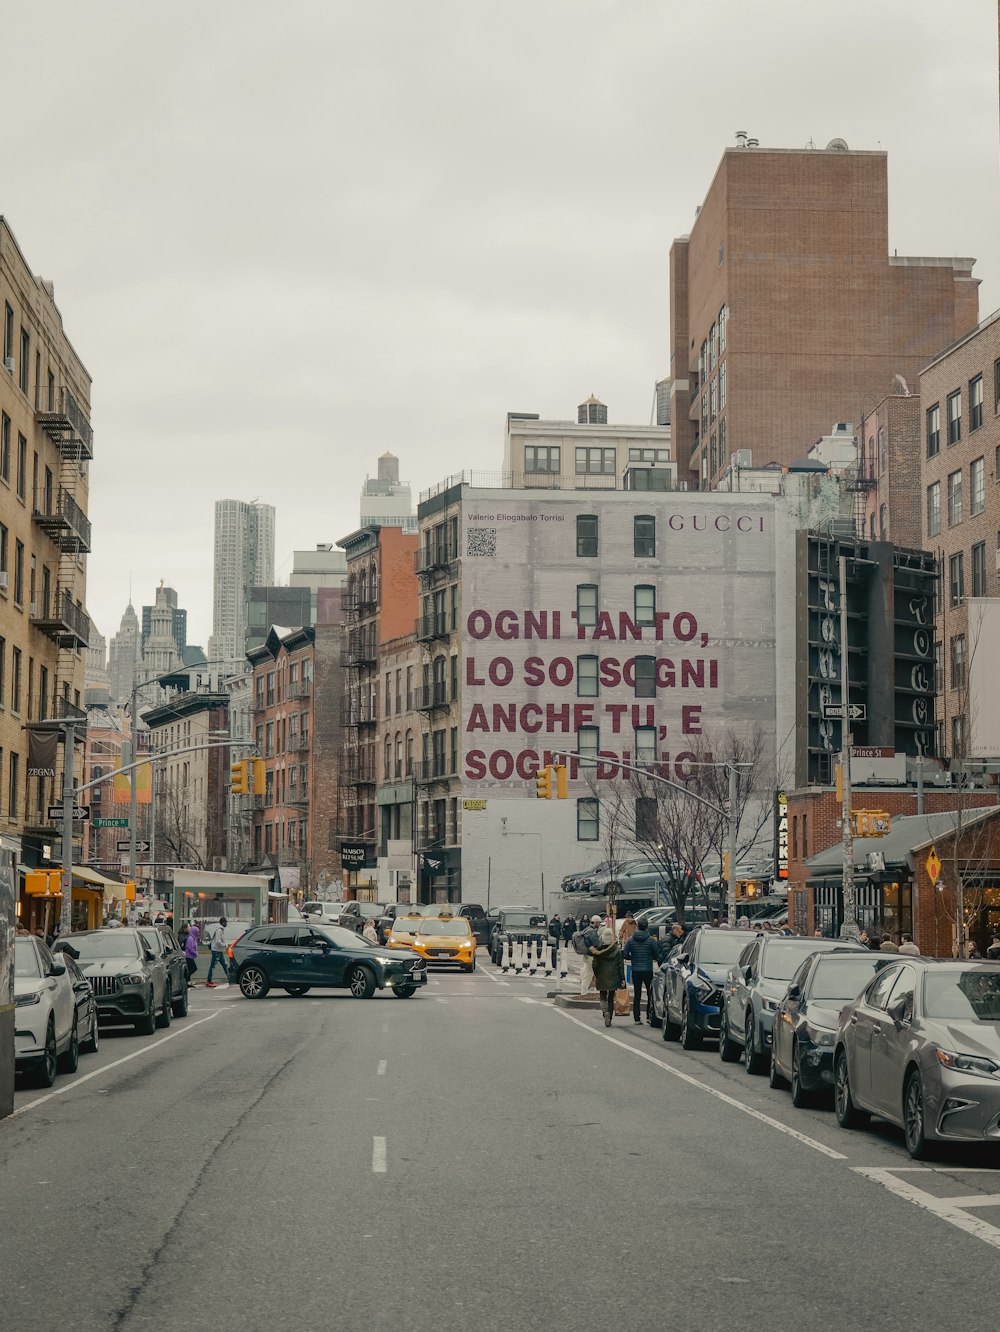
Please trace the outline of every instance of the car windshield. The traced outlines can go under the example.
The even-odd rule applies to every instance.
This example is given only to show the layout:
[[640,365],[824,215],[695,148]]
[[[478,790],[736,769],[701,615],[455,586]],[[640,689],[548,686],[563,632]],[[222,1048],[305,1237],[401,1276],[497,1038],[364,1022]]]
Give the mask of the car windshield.
[[313,926],[312,929],[317,929],[338,947],[357,948],[365,948],[371,946],[359,935],[352,930],[337,926],[327,926],[319,927]]
[[858,958],[823,960],[818,965],[813,978],[812,998],[818,1001],[827,1000],[848,1001],[857,997],[866,986],[874,974],[885,962],[886,958],[858,956]]
[[128,931],[118,929],[86,935],[74,936],[72,942],[82,961],[90,961],[121,958],[133,959],[140,956],[137,936]]
[[391,934],[396,937],[400,937],[413,938],[419,928],[418,922],[407,920],[398,920],[393,922]]
[[360,914],[362,918],[379,919],[383,913],[383,907],[379,904],[366,902],[356,904],[360,907]]
[[429,918],[422,922],[418,932],[423,935],[452,935],[467,936],[469,932],[468,922],[463,919],[454,919],[450,920]]
[[512,912],[504,914],[502,925],[506,929],[530,928],[545,927],[546,921],[544,916],[528,912]]
[[970,969],[963,970],[928,971],[924,981],[924,1004],[926,1017],[975,1022],[1000,1022],[1000,970]]
[[809,952],[824,951],[843,945],[840,940],[806,940],[772,941],[764,950],[762,974],[765,979],[776,980],[790,980]]
[[36,951],[30,940],[24,939],[15,939],[15,977],[28,978],[38,978],[42,975]]
[[746,939],[742,932],[727,930],[701,931],[697,948],[697,960],[700,965],[735,963],[746,944]]

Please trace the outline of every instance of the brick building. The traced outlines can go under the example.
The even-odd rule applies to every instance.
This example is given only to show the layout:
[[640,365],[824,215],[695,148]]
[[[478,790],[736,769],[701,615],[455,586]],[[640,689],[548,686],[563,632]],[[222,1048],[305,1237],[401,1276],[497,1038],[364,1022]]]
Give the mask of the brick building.
[[859,500],[856,524],[857,535],[863,539],[885,541],[911,549],[923,549],[924,492],[921,480],[922,444],[923,438],[920,399],[918,393],[898,392],[883,399],[872,412],[862,417],[858,428],[859,454],[855,490]]
[[[969,600],[1000,596],[1000,315],[999,311],[934,359],[919,376],[923,421],[923,546],[937,553],[942,574],[934,629],[938,650],[939,751],[953,761],[1000,756],[994,735],[995,657],[990,640],[980,641],[981,622],[976,615],[970,624]],[[988,676],[978,715],[971,705],[972,674],[981,667]]]
[[841,139],[822,150],[761,149],[742,135],[743,146],[726,150],[689,236],[675,239],[670,252],[672,450],[680,478],[707,485],[735,451],[750,450],[755,465],[792,462],[802,451],[802,441],[818,438],[831,420],[854,419],[892,390],[897,373],[912,385],[929,359],[976,324],[979,313],[972,259],[898,257],[889,253],[887,159],[883,152],[849,151]]
[[383,644],[379,659],[381,707],[378,732],[379,780],[377,790],[379,891],[392,899],[417,901],[412,891],[415,879],[417,784],[421,752],[423,720],[428,708],[447,706],[446,689],[423,683],[425,651],[413,632]]
[[203,688],[174,694],[167,702],[141,713],[149,729],[150,751],[155,755],[153,811],[155,842],[152,854],[158,862],[190,867],[223,870],[226,850],[226,814],[230,756],[227,693]]

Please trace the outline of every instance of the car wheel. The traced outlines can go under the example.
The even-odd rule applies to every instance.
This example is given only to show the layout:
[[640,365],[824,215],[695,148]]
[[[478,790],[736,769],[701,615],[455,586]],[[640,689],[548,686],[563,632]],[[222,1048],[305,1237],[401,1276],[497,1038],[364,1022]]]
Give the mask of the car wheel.
[[[785,1079],[778,1069],[776,1061],[776,1043],[773,1042],[769,1067],[769,1086],[773,1089],[784,1089],[787,1085]],[[793,1068],[794,1066],[794,1055],[793,1057]]]
[[662,1022],[656,1013],[655,1007],[653,1003],[652,996],[647,996],[647,1012],[646,1010],[647,1021],[650,1026],[656,1028],[662,1026]]
[[96,1006],[95,1004],[92,1010],[91,1026],[89,1036],[81,1045],[81,1049],[87,1053],[97,1053],[99,1048],[99,1027]]
[[151,991],[148,1000],[147,1010],[143,1017],[137,1020],[133,1026],[137,1034],[145,1035],[149,1035],[153,1034],[156,1024],[156,1019],[153,1004],[153,996]]
[[249,999],[262,999],[269,992],[269,983],[265,974],[258,966],[246,966],[240,974],[239,979],[239,986],[242,994]]
[[694,1030],[691,1022],[689,1005],[686,1001],[682,1009],[681,1038],[682,1048],[688,1051],[701,1050],[703,1042],[700,1033]]
[[680,1025],[671,1020],[669,1006],[665,999],[662,1032],[662,1037],[665,1042],[671,1042],[679,1039],[681,1031]]
[[462,970],[467,973],[471,973],[475,971],[475,964],[474,960],[471,964],[462,967]]
[[907,1080],[903,1097],[903,1122],[906,1147],[912,1159],[919,1160],[925,1159],[929,1152],[929,1144],[925,1132],[925,1119],[924,1102],[921,1077],[918,1071],[914,1069]]
[[415,994],[417,987],[415,984],[404,984],[391,987],[395,997],[405,999],[411,998]]
[[187,1017],[189,1006],[187,986],[185,985],[180,996],[173,999],[172,1006],[173,1016],[177,1018]]
[[46,1040],[43,1057],[38,1064],[35,1071],[35,1082],[41,1087],[51,1087],[55,1081],[58,1065],[54,1020],[50,1017],[46,1033]]
[[745,1070],[748,1075],[755,1075],[763,1072],[763,1057],[756,1049],[756,1027],[752,1012],[747,1013],[745,1021],[745,1044],[744,1048]]
[[811,1102],[811,1093],[802,1085],[800,1060],[797,1042],[793,1042],[792,1053],[791,1080],[791,1097],[793,1106],[797,1108],[807,1108]]
[[171,1023],[171,1012],[172,998],[170,988],[168,985],[164,991],[164,999],[162,1008],[156,1019],[156,1025],[158,1028],[165,1029],[169,1028]]
[[725,1010],[723,1010],[721,1024],[719,1042],[719,1050],[721,1062],[735,1063],[739,1060],[741,1051],[739,1046],[730,1038]]
[[849,1079],[849,1071],[846,1053],[842,1048],[836,1056],[834,1074],[834,1105],[837,1122],[843,1128],[848,1129],[863,1128],[868,1122],[870,1117],[868,1113],[857,1108],[853,1100]]
[[77,1017],[74,1016],[69,1045],[58,1061],[59,1071],[63,1073],[74,1073],[78,1070],[80,1049]]
[[348,975],[348,986],[353,997],[360,999],[367,999],[371,997],[375,988],[375,982],[371,972],[363,966],[355,966]]
[[293,997],[301,997],[308,993],[311,987],[307,985],[294,985],[283,987],[286,993]]

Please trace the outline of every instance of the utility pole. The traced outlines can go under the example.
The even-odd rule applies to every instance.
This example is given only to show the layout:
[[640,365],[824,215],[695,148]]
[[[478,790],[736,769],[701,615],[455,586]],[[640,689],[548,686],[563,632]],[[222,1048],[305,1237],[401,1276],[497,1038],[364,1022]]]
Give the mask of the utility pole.
[[731,927],[736,926],[736,853],[737,831],[737,770],[734,764],[727,765],[729,789],[728,794],[728,828],[727,833],[728,857],[727,898],[727,916]]
[[73,721],[67,720],[62,725],[64,741],[64,757],[62,819],[62,862],[61,881],[62,897],[59,934],[67,936],[72,930],[72,875],[74,795],[73,780],[76,727]]
[[842,938],[856,937],[858,930],[854,867],[850,759],[853,741],[849,711],[848,627],[847,604],[847,558],[842,553],[839,558],[840,635],[841,663],[841,737],[842,829],[843,863],[842,878],[843,915],[840,932]]

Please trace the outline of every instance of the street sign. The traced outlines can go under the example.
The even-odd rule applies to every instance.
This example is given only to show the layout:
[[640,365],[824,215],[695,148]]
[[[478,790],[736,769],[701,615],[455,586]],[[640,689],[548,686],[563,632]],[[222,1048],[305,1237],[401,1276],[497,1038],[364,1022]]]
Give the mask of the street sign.
[[[150,850],[150,841],[141,840],[136,842],[136,849],[137,853],[148,853]],[[131,847],[130,841],[120,841],[116,843],[117,851],[121,853],[130,851]]]
[[101,818],[93,818],[92,823],[94,828],[128,828],[129,822],[127,817]]
[[[866,704],[848,704],[846,708],[847,719],[853,721],[866,720],[867,712]],[[823,718],[828,719],[843,719],[845,714],[845,704],[823,704]]]
[[[61,805],[49,805],[47,812],[49,821],[61,821],[63,816],[63,806]],[[90,816],[90,807],[73,807],[72,816],[74,821],[89,820]]]
[[941,870],[941,863],[934,847],[932,847],[925,861],[925,869],[932,885],[936,886]]

